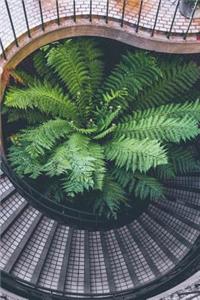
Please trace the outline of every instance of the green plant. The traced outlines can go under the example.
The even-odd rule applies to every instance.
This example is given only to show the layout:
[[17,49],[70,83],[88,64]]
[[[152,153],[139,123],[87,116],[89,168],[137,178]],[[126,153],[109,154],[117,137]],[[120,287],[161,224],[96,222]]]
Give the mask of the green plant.
[[24,86],[15,86],[9,89],[5,98],[5,105],[9,113],[8,120],[13,121],[20,119],[26,120],[29,126],[10,138],[13,143],[9,149],[9,158],[12,165],[20,176],[29,176],[35,179],[43,175],[52,179],[68,197],[72,201],[90,193],[93,197],[93,208],[100,214],[116,217],[122,205],[129,205],[134,199],[161,198],[165,196],[165,190],[161,180],[174,176],[179,172],[184,172],[198,167],[197,161],[189,149],[183,151],[178,144],[194,139],[199,133],[198,122],[200,118],[200,100],[181,102],[181,98],[188,93],[200,76],[199,67],[193,63],[173,63],[159,67],[155,58],[145,52],[128,53],[122,57],[121,61],[109,75],[104,75],[103,54],[94,41],[83,39],[78,41],[72,40],[41,49],[34,57],[34,63],[37,73],[37,78],[28,83],[21,77],[21,82]]
[[200,4],[200,0],[196,1],[198,0],[185,0],[185,3],[189,4],[193,6],[197,3],[196,2],[199,4]]

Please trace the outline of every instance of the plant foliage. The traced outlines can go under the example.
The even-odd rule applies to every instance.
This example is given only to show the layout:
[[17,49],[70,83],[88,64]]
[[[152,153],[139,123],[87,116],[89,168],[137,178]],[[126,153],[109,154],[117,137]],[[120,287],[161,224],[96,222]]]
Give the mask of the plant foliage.
[[165,197],[164,180],[199,168],[199,163],[190,148],[183,147],[184,143],[197,137],[200,131],[198,125],[200,118],[200,100],[196,99],[191,101],[189,95],[193,86],[200,77],[199,67],[194,62],[184,63],[174,62],[158,64],[158,60],[146,52],[128,52],[108,75],[104,74],[103,54],[102,50],[93,40],[82,39],[58,43],[43,48],[33,56],[33,62],[37,75],[33,80],[22,71],[12,71],[18,83],[9,89],[5,98],[5,111],[8,115],[8,122],[25,121],[24,129],[19,130],[16,135],[9,136],[12,143],[9,149],[9,159],[19,175],[37,178],[44,176],[49,179],[50,185],[54,180],[56,184],[49,188],[57,200],[59,196],[63,199],[75,200],[89,193],[93,194],[93,208],[98,214],[116,218],[122,206],[129,205],[135,199],[160,199]]

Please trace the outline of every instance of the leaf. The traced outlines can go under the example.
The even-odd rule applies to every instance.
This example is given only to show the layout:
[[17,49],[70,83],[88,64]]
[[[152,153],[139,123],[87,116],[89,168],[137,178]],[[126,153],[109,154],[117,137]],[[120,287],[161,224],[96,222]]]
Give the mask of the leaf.
[[108,160],[114,161],[117,167],[125,167],[127,171],[130,170],[134,171],[137,170],[144,172],[148,171],[151,167],[155,167],[158,165],[167,163],[167,157],[165,149],[161,145],[157,140],[150,140],[146,139],[141,141],[136,139],[120,138],[121,139],[116,139],[105,145],[105,153]]
[[104,214],[105,215],[106,213],[107,218],[111,218],[112,217],[116,219],[117,218],[117,214],[120,208],[121,204],[123,204],[127,202],[126,195],[122,188],[114,181],[112,177],[107,175],[105,179],[102,192],[98,194],[97,194],[94,206],[94,211],[98,213],[100,216]]
[[26,89],[14,88],[10,89],[6,95],[5,102],[5,106],[20,109],[28,109],[28,108],[32,109],[37,108],[40,112],[44,113],[49,114],[54,117],[66,118],[68,120],[73,120],[77,118],[77,113],[75,105],[70,101],[66,95],[64,97],[62,90],[58,87],[53,87],[46,82],[42,83],[37,82],[31,86]]
[[45,151],[50,150],[52,149],[58,140],[64,137],[68,136],[71,130],[68,125],[67,121],[59,119],[55,119],[57,120],[52,120],[48,121],[37,127],[32,129],[25,129],[21,135],[21,139],[22,141],[26,141],[27,145],[26,150],[31,156],[32,157],[37,157],[41,155],[45,155]]
[[187,115],[181,118],[167,118],[164,116],[155,115],[146,118],[142,118],[136,121],[133,119],[131,119],[127,122],[122,123],[118,125],[115,131],[117,136],[123,136],[131,138],[140,139],[148,138],[151,139],[156,139],[161,141],[180,142],[181,140],[186,141],[184,140],[195,138],[200,132],[197,121],[193,117],[187,116]]

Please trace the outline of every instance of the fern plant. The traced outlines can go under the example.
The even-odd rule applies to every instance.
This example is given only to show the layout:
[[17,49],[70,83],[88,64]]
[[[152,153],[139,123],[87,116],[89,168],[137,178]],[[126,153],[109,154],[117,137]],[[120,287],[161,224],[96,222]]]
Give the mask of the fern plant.
[[136,199],[144,200],[165,197],[165,192],[163,180],[198,167],[197,163],[191,150],[182,150],[179,144],[197,137],[200,131],[198,125],[200,118],[200,100],[181,102],[181,95],[189,93],[193,85],[200,77],[199,67],[194,63],[175,63],[159,67],[157,60],[149,54],[144,52],[128,53],[122,57],[120,62],[108,76],[104,74],[103,53],[94,40],[83,39],[78,41],[71,40],[43,48],[33,56],[33,60],[37,76],[30,81],[25,79],[31,77],[22,72],[16,71],[20,84],[10,87],[6,95],[4,104],[8,115],[8,122],[15,122],[21,119],[26,120],[26,126],[16,134],[10,137],[12,144],[9,148],[9,158],[12,165],[20,176],[28,176],[35,179],[45,176],[55,182],[55,186],[61,188],[51,188],[56,196],[71,201],[90,193],[93,198],[93,208],[98,214],[116,218],[122,206],[129,205]]

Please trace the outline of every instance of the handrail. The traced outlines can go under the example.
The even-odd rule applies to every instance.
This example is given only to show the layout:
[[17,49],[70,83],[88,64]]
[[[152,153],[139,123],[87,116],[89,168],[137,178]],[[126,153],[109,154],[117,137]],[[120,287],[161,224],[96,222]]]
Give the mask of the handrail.
[[[149,31],[149,36],[153,37],[155,32],[157,23],[159,19],[159,14],[161,10],[161,0],[159,0],[155,16],[153,22],[153,27],[149,29],[141,26],[141,17],[143,13],[144,7],[144,0],[140,0],[139,8],[137,13],[136,20],[132,22],[128,21],[128,13],[126,10],[127,4],[127,0],[123,0],[120,8],[121,16],[114,18],[110,9],[111,5],[110,4],[111,0],[106,0],[105,11],[100,13],[102,14],[97,17],[104,19],[106,24],[113,19],[121,24],[121,28],[125,24],[135,28],[135,32],[138,33],[142,29]],[[89,2],[89,12],[84,14],[77,11],[78,0],[71,0],[73,8],[72,13],[70,17],[76,22],[78,16],[82,16],[84,15],[89,18],[89,21],[92,22],[93,10],[93,4],[92,0],[88,0]],[[12,11],[10,8],[8,0],[4,0],[6,9],[8,16],[14,40],[16,46],[19,47],[19,38],[17,37],[16,28],[13,19]],[[173,31],[175,20],[177,16],[177,12],[180,4],[180,0],[179,0],[176,5],[174,13],[172,13],[172,18],[170,21],[168,29],[164,31],[160,30],[166,37],[166,41],[171,37],[173,33],[177,35],[176,31],[174,33]],[[184,32],[180,33],[180,37],[184,40],[186,40],[188,36],[191,25],[194,19],[195,13],[197,9],[198,0],[193,9],[192,14],[188,23],[187,28]],[[26,6],[24,0],[21,0],[21,3],[23,11],[26,28],[28,37],[31,38],[31,32],[29,19]],[[45,27],[43,6],[42,1],[38,0],[38,4],[40,24],[42,31],[45,31]],[[61,23],[60,10],[60,4],[59,0],[54,0],[53,7],[55,6],[56,10],[55,21],[59,27]],[[0,43],[2,55],[5,60],[7,59],[5,52],[7,47],[3,43],[1,36]],[[198,32],[195,33],[198,34]]]

